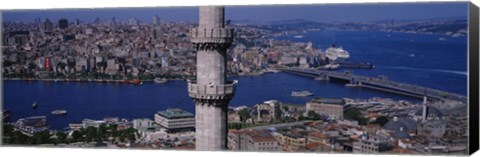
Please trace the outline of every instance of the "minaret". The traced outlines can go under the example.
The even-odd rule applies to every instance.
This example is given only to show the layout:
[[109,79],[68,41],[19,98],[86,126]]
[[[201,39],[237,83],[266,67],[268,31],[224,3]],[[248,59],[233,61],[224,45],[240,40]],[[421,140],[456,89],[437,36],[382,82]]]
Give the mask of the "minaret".
[[423,99],[422,114],[422,122],[426,122],[427,114],[427,96],[424,96]]
[[197,68],[196,81],[189,81],[188,86],[189,97],[192,97],[196,105],[196,133],[195,137],[197,150],[222,150],[227,148],[227,111],[228,103],[234,95],[236,85],[236,81],[231,82],[226,80],[226,52],[233,39],[233,30],[225,28],[224,19],[224,7],[216,6],[203,6],[199,8],[199,27],[191,29],[191,41],[197,51]]

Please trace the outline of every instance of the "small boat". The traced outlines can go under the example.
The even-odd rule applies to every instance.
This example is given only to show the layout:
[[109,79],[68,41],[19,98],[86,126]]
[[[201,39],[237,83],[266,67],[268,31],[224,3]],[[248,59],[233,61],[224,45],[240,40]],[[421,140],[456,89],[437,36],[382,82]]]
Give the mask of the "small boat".
[[37,102],[33,102],[32,104],[32,108],[34,108],[34,109],[38,107],[38,106]]
[[412,53],[412,54],[409,55],[409,57],[416,57],[416,55]]
[[334,64],[328,64],[320,67],[317,69],[328,70],[335,70],[340,68],[340,64],[336,63],[332,63]]
[[291,96],[300,97],[312,96],[314,94],[308,91],[304,90],[305,91],[292,91]]
[[304,38],[304,36],[302,35],[298,35],[294,36],[294,38]]
[[154,79],[154,82],[156,83],[163,84],[161,83],[166,83],[168,80],[164,78],[160,78],[158,77]]
[[141,80],[135,79],[133,80],[125,80],[126,83],[130,84],[139,85],[143,84]]
[[51,112],[51,114],[56,115],[63,115],[67,114],[67,111],[65,110],[55,110]]

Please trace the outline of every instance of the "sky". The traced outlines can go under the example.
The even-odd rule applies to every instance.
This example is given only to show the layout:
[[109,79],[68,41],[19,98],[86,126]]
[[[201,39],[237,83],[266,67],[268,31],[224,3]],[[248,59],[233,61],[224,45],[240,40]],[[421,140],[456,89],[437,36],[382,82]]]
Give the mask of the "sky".
[[[225,7],[225,13],[226,19],[237,20],[244,20],[264,22],[297,19],[302,19],[312,21],[329,23],[330,22],[354,22],[365,21],[369,22],[387,20],[408,20],[423,19],[446,18],[467,18],[468,12],[468,2],[423,2],[421,3],[389,3],[365,4],[323,4],[301,5],[268,5],[246,6],[229,6]],[[154,8],[151,7],[147,8],[108,8],[80,9],[46,10],[14,10],[2,11],[3,21],[16,21],[33,22],[35,18],[48,18],[52,21],[56,21],[61,18],[66,18],[71,21],[77,18],[85,22],[90,22],[97,18],[108,20],[114,17],[118,20],[125,21],[134,17],[144,22],[151,23],[153,15],[158,15],[162,21],[180,21],[197,22],[198,18],[198,7],[160,7]]]

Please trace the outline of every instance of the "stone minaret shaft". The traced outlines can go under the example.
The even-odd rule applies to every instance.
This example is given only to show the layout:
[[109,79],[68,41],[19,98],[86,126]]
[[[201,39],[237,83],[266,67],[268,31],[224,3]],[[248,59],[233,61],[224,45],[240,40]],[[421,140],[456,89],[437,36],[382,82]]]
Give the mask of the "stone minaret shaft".
[[196,140],[196,150],[219,150],[226,149],[227,133],[227,110],[228,104],[234,94],[236,85],[236,81],[230,82],[226,80],[226,52],[233,39],[233,30],[225,28],[224,23],[224,8],[217,6],[205,6],[199,8],[199,27],[191,29],[191,40],[197,52],[197,68],[196,81],[189,81],[188,86],[189,97],[192,97],[196,105]]

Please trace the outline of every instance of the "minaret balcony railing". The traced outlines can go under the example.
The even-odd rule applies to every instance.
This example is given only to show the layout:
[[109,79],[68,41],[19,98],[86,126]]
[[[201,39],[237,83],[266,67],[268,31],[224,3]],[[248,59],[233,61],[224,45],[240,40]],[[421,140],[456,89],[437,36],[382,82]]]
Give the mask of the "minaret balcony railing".
[[191,37],[192,37],[191,41],[194,43],[232,43],[234,34],[233,29],[221,28],[194,28],[190,30]]
[[190,96],[195,98],[204,99],[221,99],[225,98],[232,97],[235,91],[237,82],[236,80],[232,81],[228,81],[227,84],[216,85],[214,84],[210,85],[198,84],[194,81],[189,81],[188,84],[188,91]]

